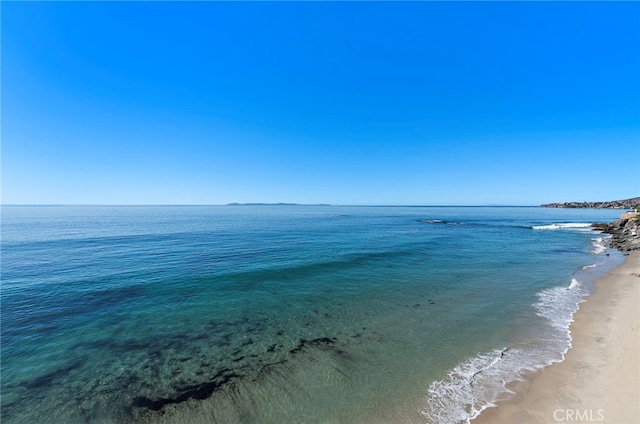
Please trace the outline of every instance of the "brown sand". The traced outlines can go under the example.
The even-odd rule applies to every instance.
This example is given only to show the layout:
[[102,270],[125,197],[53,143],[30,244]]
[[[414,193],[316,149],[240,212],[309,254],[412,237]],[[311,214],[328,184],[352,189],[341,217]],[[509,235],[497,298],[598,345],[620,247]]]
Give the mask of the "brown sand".
[[635,251],[625,258],[625,262],[596,283],[597,291],[582,303],[571,324],[572,342],[573,347],[569,350],[564,361],[543,369],[535,375],[527,392],[523,395],[485,411],[472,424],[577,423],[640,424],[640,277],[640,252]]

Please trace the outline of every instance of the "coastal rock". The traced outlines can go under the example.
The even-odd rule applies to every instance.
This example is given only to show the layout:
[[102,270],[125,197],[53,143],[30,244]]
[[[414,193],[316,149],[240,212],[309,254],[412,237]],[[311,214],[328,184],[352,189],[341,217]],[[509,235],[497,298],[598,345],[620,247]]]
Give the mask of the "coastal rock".
[[593,228],[604,233],[612,235],[610,242],[610,246],[616,248],[621,251],[626,252],[636,250],[640,250],[640,212],[630,212],[622,215],[620,219],[616,220],[611,223],[601,223],[593,224]]
[[574,202],[556,203],[542,204],[541,207],[556,208],[597,208],[620,209],[632,209],[640,206],[640,196],[628,199],[602,202]]

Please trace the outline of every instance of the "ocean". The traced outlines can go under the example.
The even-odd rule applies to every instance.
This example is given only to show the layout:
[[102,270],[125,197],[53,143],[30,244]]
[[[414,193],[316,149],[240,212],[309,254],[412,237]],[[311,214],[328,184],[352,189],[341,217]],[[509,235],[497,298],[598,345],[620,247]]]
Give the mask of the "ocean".
[[568,326],[577,307],[593,290],[593,282],[624,260],[620,253],[607,248],[605,236],[590,230],[589,223],[615,220],[622,211],[525,207],[358,207],[336,206],[238,206],[2,206],[1,285],[1,418],[3,423],[115,423],[138,422],[171,423],[465,423],[496,401],[509,397],[530,372],[562,359],[571,342]]

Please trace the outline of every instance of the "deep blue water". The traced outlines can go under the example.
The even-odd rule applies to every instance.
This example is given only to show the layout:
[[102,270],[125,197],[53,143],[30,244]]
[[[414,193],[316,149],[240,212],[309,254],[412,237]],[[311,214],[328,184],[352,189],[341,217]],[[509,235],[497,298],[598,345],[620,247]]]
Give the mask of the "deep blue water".
[[591,282],[622,260],[620,254],[602,248],[601,236],[584,225],[555,225],[612,221],[621,211],[485,207],[346,207],[318,206],[120,207],[2,207],[2,422],[139,422],[308,423],[393,422],[399,416],[418,422],[463,422],[499,397],[507,396],[501,381],[518,380],[520,372],[560,360],[569,345],[568,323],[579,302],[588,294]]

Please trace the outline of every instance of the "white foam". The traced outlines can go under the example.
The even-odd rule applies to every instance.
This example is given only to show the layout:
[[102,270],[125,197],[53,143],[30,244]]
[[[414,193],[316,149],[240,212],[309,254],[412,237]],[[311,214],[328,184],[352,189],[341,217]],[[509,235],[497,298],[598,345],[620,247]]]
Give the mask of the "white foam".
[[574,277],[571,282],[569,286],[568,285],[568,289],[572,289],[576,288],[580,286],[580,284]]
[[507,391],[502,380],[495,384],[486,384],[486,375],[491,373],[505,353],[505,349],[481,354],[460,364],[448,373],[445,379],[433,382],[428,389],[427,407],[420,412],[433,423],[454,423],[467,422],[479,415],[481,411],[494,405],[493,401],[502,393]]
[[513,391],[508,388],[506,384],[517,381],[523,381],[522,373],[526,371],[533,371],[558,361],[542,359],[549,353],[537,346],[515,346],[503,349],[497,349],[488,353],[482,353],[461,363],[448,373],[444,379],[433,382],[429,387],[425,408],[420,411],[429,422],[441,424],[451,424],[468,423],[479,415],[483,410],[495,406],[498,401],[506,399],[513,395]]
[[590,223],[557,223],[559,224],[554,224],[538,226],[533,226],[532,229],[537,230],[549,230],[570,229],[583,230],[587,229],[591,230],[592,224]]
[[583,267],[582,266],[582,270],[584,270],[596,267],[598,265],[596,264],[589,264],[591,265],[587,265]]
[[606,242],[604,237],[599,237],[591,239],[594,248],[592,251],[593,254],[598,254],[602,253],[607,250],[606,249],[607,247]]
[[537,310],[537,315],[547,318],[554,327],[566,331],[568,339],[570,340],[569,330],[569,326],[573,319],[573,314],[577,311],[579,303],[582,302],[588,293],[582,284],[577,279],[573,279],[568,287],[556,287],[544,290],[538,293],[539,301],[534,306]]
[[555,362],[562,361],[571,344],[569,326],[580,302],[584,300],[587,292],[583,285],[574,278],[568,287],[556,287],[544,290],[538,293],[539,300],[533,305],[539,316],[546,318],[549,325],[549,331],[545,331],[538,340],[480,354],[463,362],[448,372],[446,377],[430,384],[425,408],[421,412],[431,422],[440,424],[469,423],[485,409],[494,406],[497,401],[510,397],[514,393],[506,387],[509,382],[523,381],[522,373],[543,368]]

